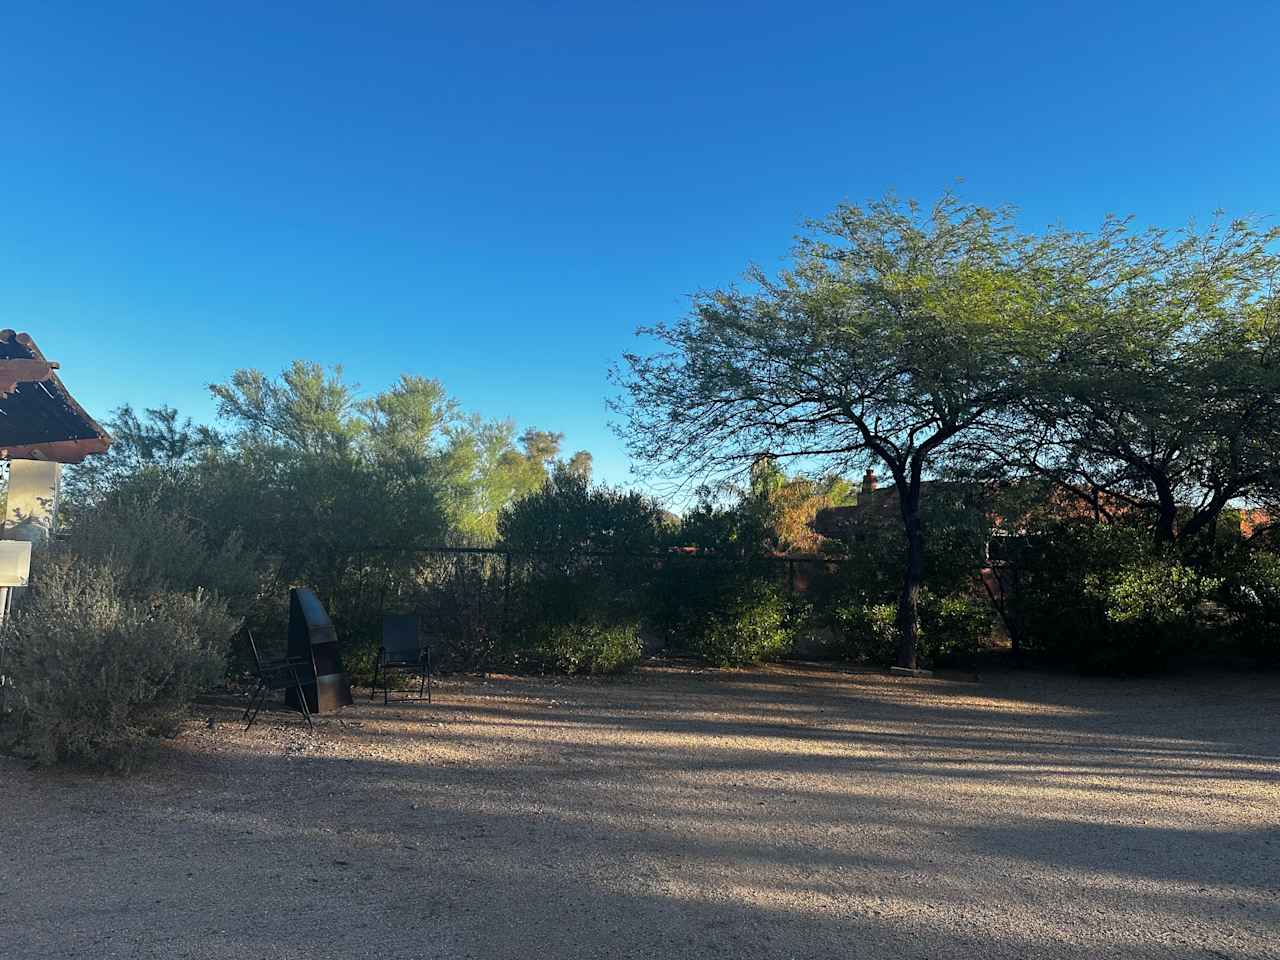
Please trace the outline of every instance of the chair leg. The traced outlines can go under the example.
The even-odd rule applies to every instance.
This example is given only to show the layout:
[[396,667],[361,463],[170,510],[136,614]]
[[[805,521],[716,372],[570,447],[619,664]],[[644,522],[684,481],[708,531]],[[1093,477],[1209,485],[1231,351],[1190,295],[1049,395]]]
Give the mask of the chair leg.
[[301,709],[309,729],[314,731],[314,725],[312,721],[311,712],[305,695],[305,691],[299,681],[297,688]]
[[[291,666],[290,669],[293,682],[293,686],[297,694],[299,707],[310,730],[314,730],[314,726],[311,718],[311,714],[304,689],[296,668]],[[317,699],[319,694],[318,683],[317,685]]]
[[419,693],[418,700],[422,700],[426,689],[428,674],[424,668],[421,672],[420,690]]
[[260,677],[246,707],[242,714],[242,720],[247,720],[249,716],[254,701],[261,690],[263,685]]
[[266,693],[266,688],[264,684],[260,684],[259,689],[253,701],[251,701],[252,715],[248,717],[248,721],[245,728],[246,731],[251,728],[265,699]]

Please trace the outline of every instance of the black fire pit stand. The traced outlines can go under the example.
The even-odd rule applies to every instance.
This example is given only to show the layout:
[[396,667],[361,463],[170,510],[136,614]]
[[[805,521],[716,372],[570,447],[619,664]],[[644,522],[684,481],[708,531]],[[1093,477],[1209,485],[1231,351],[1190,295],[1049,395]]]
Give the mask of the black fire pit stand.
[[[312,665],[315,684],[304,684],[302,690],[311,714],[332,713],[353,702],[349,678],[343,671],[339,655],[336,632],[325,610],[312,590],[300,586],[290,589],[290,609],[287,650],[289,657],[301,659]],[[286,691],[286,702],[295,709],[301,710],[297,688]]]

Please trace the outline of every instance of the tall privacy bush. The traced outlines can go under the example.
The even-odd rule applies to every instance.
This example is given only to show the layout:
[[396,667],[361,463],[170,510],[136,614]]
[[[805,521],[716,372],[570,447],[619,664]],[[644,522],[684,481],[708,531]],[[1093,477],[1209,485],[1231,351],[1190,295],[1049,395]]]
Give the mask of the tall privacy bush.
[[[939,597],[925,590],[920,597],[920,620],[919,651],[922,662],[930,666],[966,665],[990,643],[993,625],[992,611],[988,604],[965,593],[955,593]],[[861,602],[855,599],[837,606],[833,615],[838,634],[834,653],[841,657],[882,666],[893,665],[897,641],[896,608],[893,604]]]
[[1223,594],[1225,603],[1233,617],[1231,625],[1234,638],[1243,651],[1266,662],[1280,661],[1280,554],[1262,549],[1242,551],[1227,562]]
[[1147,530],[1137,526],[1065,521],[1047,524],[1009,544],[1014,584],[1006,602],[1011,628],[1016,631],[1025,650],[1066,658],[1088,672],[1137,673],[1163,669],[1173,655],[1195,651],[1205,637],[1200,608],[1221,583],[1188,565],[1174,550],[1154,545]]
[[562,464],[549,476],[542,489],[513,503],[498,517],[499,542],[516,557],[515,604],[507,612],[510,637],[507,652],[510,658],[569,672],[615,672],[633,665],[642,653],[641,630],[653,580],[654,554],[664,519],[661,509],[646,497],[591,483],[586,473]]

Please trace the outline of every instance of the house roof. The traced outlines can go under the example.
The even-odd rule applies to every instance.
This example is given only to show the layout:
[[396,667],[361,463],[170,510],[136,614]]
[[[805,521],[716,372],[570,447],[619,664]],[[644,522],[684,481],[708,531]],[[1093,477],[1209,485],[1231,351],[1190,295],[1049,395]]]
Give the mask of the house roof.
[[[857,495],[854,505],[820,508],[810,526],[820,534],[831,539],[844,540],[856,528],[869,523],[901,523],[901,517],[897,490],[892,484],[868,490],[864,487]],[[937,480],[922,480],[921,487],[926,500],[936,495],[936,489],[966,489],[963,485]]]
[[45,460],[66,463],[79,463],[88,455],[106,452],[112,438],[74,399],[54,371],[58,365],[47,360],[28,334],[6,329],[0,331],[0,458]]

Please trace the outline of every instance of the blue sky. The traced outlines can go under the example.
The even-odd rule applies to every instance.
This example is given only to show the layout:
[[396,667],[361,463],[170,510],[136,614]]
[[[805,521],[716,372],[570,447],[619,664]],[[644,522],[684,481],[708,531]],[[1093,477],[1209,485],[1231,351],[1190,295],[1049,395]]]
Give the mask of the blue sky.
[[776,265],[804,218],[889,190],[929,199],[961,177],[966,199],[1017,204],[1028,229],[1054,221],[1090,227],[1109,211],[1172,225],[1215,210],[1280,216],[1280,11],[1278,3],[923,4],[312,3],[6,4],[0,16],[0,324],[31,332],[90,411],[170,403],[201,420],[214,416],[204,385],[246,365],[274,373],[295,357],[340,364],[367,390],[389,384],[402,370],[440,378],[466,408],[565,433],[568,447],[591,449],[604,479],[628,481],[626,455],[608,429],[606,367],[633,344],[636,326],[680,316],[692,291],[733,281],[749,260]]

